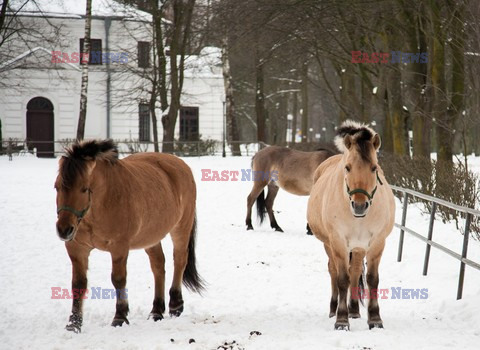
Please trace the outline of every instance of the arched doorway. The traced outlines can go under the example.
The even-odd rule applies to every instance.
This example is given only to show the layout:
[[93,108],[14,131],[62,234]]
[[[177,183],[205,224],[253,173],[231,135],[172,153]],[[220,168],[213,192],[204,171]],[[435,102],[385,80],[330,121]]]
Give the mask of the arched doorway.
[[50,100],[42,97],[35,97],[30,100],[27,105],[27,142],[29,150],[37,149],[37,157],[54,157],[54,118],[53,105]]

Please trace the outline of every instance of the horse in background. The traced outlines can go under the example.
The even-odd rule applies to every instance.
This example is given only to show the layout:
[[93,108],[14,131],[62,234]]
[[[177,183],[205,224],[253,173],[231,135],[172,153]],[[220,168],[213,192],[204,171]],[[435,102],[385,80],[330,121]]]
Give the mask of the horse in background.
[[149,257],[155,284],[153,307],[150,315],[154,321],[161,320],[165,311],[165,260],[161,240],[170,232],[173,243],[174,268],[173,281],[170,289],[169,314],[178,317],[184,309],[181,287],[182,283],[192,291],[201,292],[205,286],[197,271],[195,250],[196,230],[195,210],[196,206],[196,187],[191,170],[180,158],[171,155],[158,153],[138,153],[119,160],[117,148],[111,140],[82,142],[73,144],[59,160],[59,173],[55,181],[57,212],[56,226],[58,235],[65,245],[72,264],[72,290],[78,297],[73,299],[72,312],[66,329],[77,333],[81,332],[83,299],[87,286],[87,271],[89,254],[94,248],[109,252],[112,259],[111,281],[117,291],[116,310],[111,326],[121,326],[129,322],[127,318],[129,307],[125,292],[128,254],[130,249],[144,249]]
[[[276,220],[273,210],[273,205],[279,189],[281,188],[290,193],[301,196],[309,196],[313,183],[313,176],[315,171],[320,164],[328,158],[335,154],[333,151],[323,149],[313,152],[306,152],[278,146],[269,146],[259,151],[252,159],[252,170],[254,174],[259,174],[258,178],[254,178],[253,187],[247,199],[247,213],[246,220],[247,230],[253,230],[251,219],[252,208],[255,201],[257,205],[257,214],[262,224],[268,212],[271,227],[276,231],[283,232]],[[264,187],[268,185],[268,192],[266,200],[264,194]],[[311,234],[310,230],[307,223],[307,233]]]
[[[371,293],[376,293],[379,282],[378,268],[384,248],[386,239],[393,229],[395,212],[394,196],[378,163],[377,152],[381,143],[379,135],[373,130],[365,125],[347,121],[340,127],[335,142],[342,154],[333,156],[320,165],[314,175],[314,183],[308,203],[307,220],[315,236],[322,241],[329,258],[328,269],[331,277],[332,295],[330,305],[330,317],[336,316],[335,329],[349,330],[349,317],[356,318],[360,317],[358,299],[358,283],[362,273],[363,260],[366,255],[367,267],[367,274],[366,278],[370,295],[368,306],[368,328],[383,328],[383,323],[379,312],[378,297]],[[347,298],[349,286],[351,291],[349,304],[347,308]]]

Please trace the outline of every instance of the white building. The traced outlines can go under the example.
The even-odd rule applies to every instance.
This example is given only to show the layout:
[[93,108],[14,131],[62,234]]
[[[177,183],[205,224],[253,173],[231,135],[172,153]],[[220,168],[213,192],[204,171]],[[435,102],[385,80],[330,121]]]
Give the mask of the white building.
[[[0,47],[0,115],[3,128],[3,139],[31,140],[31,146],[36,146],[39,155],[49,156],[62,150],[61,142],[75,138],[79,112],[81,80],[81,71],[78,56],[84,35],[85,0],[52,0],[47,2],[29,2],[17,15],[17,20],[27,27],[27,41],[18,37]],[[153,140],[153,131],[148,106],[149,97],[148,92],[149,82],[140,76],[138,72],[148,72],[150,68],[141,66],[151,65],[151,16],[147,13],[122,5],[111,0],[94,0],[92,11],[92,51],[112,55],[110,64],[105,56],[99,61],[100,55],[92,54],[90,58],[88,98],[85,138],[112,138],[119,141],[133,141],[147,143]],[[224,87],[221,65],[220,49],[206,47],[199,56],[191,56],[187,58],[181,111],[176,126],[176,139],[187,140],[198,138],[222,140]],[[161,110],[157,111],[160,142],[163,134],[161,123]],[[26,2],[13,0],[11,6]],[[78,58],[69,63],[63,53],[70,59]],[[52,52],[60,52],[54,58]]]

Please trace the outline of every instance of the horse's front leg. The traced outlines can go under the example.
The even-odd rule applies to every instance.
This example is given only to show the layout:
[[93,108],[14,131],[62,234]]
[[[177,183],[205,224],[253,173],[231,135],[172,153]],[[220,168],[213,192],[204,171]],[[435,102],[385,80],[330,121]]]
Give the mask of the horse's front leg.
[[330,303],[330,309],[329,316],[330,318],[335,316],[337,311],[338,303],[338,294],[337,275],[337,271],[331,250],[325,243],[324,245],[325,250],[329,258],[328,264],[328,268],[331,279],[331,287],[332,293]]
[[73,241],[68,241],[65,245],[72,264],[72,292],[74,295],[71,314],[66,329],[80,334],[83,321],[83,299],[85,296],[87,289],[87,279],[88,259],[91,249],[81,245]]
[[378,292],[372,295],[372,291],[378,291],[379,277],[378,269],[385,242],[384,241],[373,245],[371,247],[367,253],[367,283],[369,288],[370,296],[368,306],[368,321],[369,329],[376,328],[383,328],[383,322],[380,316],[379,310],[378,297]]
[[129,310],[127,295],[125,287],[126,287],[126,279],[127,273],[126,269],[128,254],[128,250],[123,250],[119,251],[111,251],[112,261],[112,269],[111,280],[116,290],[117,299],[116,304],[116,312],[113,320],[111,325],[115,327],[118,326],[122,326],[124,322],[129,324],[127,317]]
[[350,282],[349,269],[349,259],[348,254],[343,244],[337,241],[338,242],[333,242],[332,247],[333,258],[334,258],[337,271],[337,284],[339,297],[338,300],[337,316],[334,328],[337,330],[349,330],[348,310],[347,305],[347,300],[348,290]]

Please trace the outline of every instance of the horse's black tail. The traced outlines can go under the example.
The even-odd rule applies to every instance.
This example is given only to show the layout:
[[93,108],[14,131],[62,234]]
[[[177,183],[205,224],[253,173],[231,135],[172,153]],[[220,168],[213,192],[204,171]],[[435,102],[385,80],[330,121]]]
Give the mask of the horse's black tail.
[[266,215],[266,206],[264,194],[264,190],[262,190],[262,191],[257,198],[256,201],[257,215],[260,221],[260,223],[263,223],[264,220]]
[[197,293],[201,294],[205,289],[205,282],[200,276],[197,270],[196,265],[195,243],[196,237],[196,214],[191,231],[190,238],[188,246],[188,255],[187,264],[184,272],[183,279],[183,284],[190,290]]

